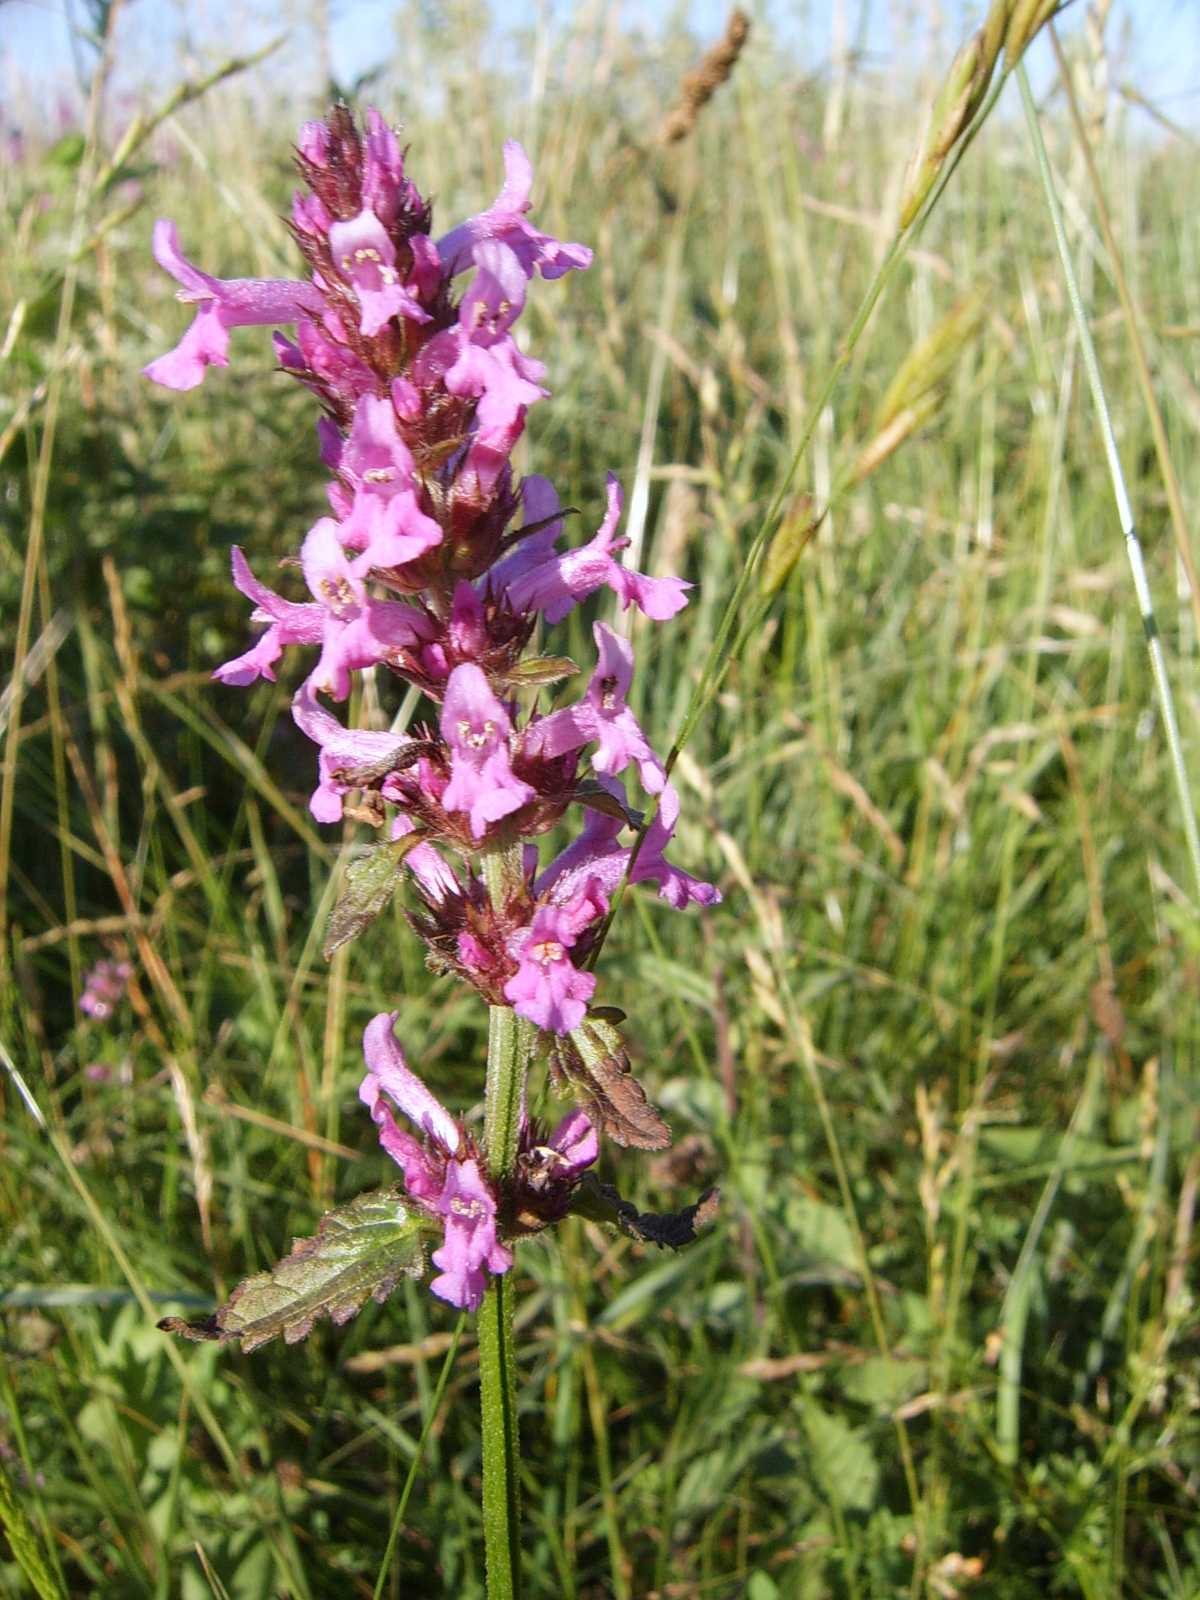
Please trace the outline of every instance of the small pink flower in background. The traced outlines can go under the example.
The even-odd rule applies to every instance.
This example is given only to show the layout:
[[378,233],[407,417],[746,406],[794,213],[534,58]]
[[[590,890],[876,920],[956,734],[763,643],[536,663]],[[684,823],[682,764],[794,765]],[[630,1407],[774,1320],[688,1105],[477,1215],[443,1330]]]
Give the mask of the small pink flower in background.
[[102,959],[93,966],[86,977],[84,991],[79,1002],[79,1009],[87,1016],[96,1021],[108,1020],[117,1005],[125,996],[132,969],[128,962]]

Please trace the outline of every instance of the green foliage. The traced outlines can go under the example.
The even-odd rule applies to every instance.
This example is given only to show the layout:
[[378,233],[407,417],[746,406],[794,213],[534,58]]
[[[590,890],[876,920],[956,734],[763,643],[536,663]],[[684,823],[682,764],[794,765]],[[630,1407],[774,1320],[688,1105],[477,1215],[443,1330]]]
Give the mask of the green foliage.
[[422,834],[416,832],[400,840],[374,845],[368,853],[349,862],[346,867],[341,891],[330,915],[323,945],[323,953],[328,960],[342,947],[353,940],[381,916],[391,901],[401,882],[401,867],[405,855],[422,841]]
[[[609,1151],[603,1173],[641,1214],[670,1212],[718,1182],[722,1209],[701,1239],[674,1255],[576,1219],[516,1252],[528,1595],[884,1596],[909,1594],[919,1548],[930,1595],[1191,1597],[1200,1586],[1194,1507],[1200,1424],[1193,1279],[1199,940],[1138,630],[1034,173],[1013,130],[986,128],[867,333],[806,459],[770,611],[755,618],[675,773],[685,799],[676,859],[720,881],[725,904],[706,916],[669,914],[644,888],[626,898],[598,968],[600,999],[629,1013],[617,1047],[597,1054],[610,1095],[629,1073],[670,1120],[675,1146],[651,1158]],[[230,543],[292,598],[300,580],[277,563],[324,507],[310,408],[253,333],[234,330],[232,367],[189,396],[151,391],[136,370],[175,341],[187,316],[148,257],[151,216],[175,216],[187,250],[214,272],[263,276],[289,269],[284,210],[294,113],[232,85],[178,115],[183,138],[139,151],[140,205],[85,245],[67,346],[55,345],[82,147],[68,143],[1,169],[0,340],[12,328],[1,401],[0,615],[32,617],[15,764],[0,1038],[162,1315],[220,1301],[323,1213],[395,1175],[356,1099],[364,1022],[393,1007],[408,1056],[446,1102],[469,1115],[482,1086],[482,1007],[426,970],[387,849],[349,883],[362,936],[324,962],[336,836],[307,817],[315,754],[287,715],[294,679],[244,692],[210,683],[212,666],[245,647],[248,607],[227,579]],[[527,459],[594,528],[609,467],[633,490],[642,438],[650,441],[643,565],[695,581],[690,607],[669,627],[637,626],[633,705],[659,748],[669,747],[762,514],[878,257],[880,226],[916,135],[870,75],[852,73],[840,111],[759,35],[683,150],[651,152],[651,136],[697,41],[607,37],[600,56],[580,14],[551,39],[542,101],[479,49],[479,7],[408,17],[405,65],[376,86],[446,224],[496,192],[502,138],[537,126],[537,221],[597,247],[597,267],[530,297],[530,342],[555,397],[531,414]],[[126,1597],[368,1594],[423,1428],[431,1425],[384,1594],[481,1594],[476,1348],[467,1329],[437,1418],[432,1399],[453,1318],[418,1282],[296,1347],[176,1347],[152,1325],[15,1090],[0,1171],[4,1340],[0,1458],[12,1491],[0,1589],[28,1593],[37,1563],[67,1592]],[[1200,485],[1192,377],[1200,208],[1192,153],[1112,123],[1099,150],[1157,361],[1155,374],[1192,519]],[[1196,641],[1178,596],[1153,457],[1102,261],[1088,294],[1191,745]],[[937,353],[937,414],[856,482],[899,373],[924,341]],[[103,1026],[76,1013],[84,972],[111,947],[135,966],[134,996]],[[546,706],[560,672],[591,662],[590,612],[572,618],[535,674]],[[25,565],[52,384],[59,400],[39,560]],[[865,1247],[865,1262],[811,1089],[822,1083]],[[402,699],[382,678],[354,715],[385,727]],[[899,1414],[916,1464],[913,1506],[895,1420]],[[875,1285],[887,1355],[879,1349],[863,1270]],[[1063,131],[1049,123],[1060,170],[1074,171]],[[984,288],[979,325],[954,310]]]

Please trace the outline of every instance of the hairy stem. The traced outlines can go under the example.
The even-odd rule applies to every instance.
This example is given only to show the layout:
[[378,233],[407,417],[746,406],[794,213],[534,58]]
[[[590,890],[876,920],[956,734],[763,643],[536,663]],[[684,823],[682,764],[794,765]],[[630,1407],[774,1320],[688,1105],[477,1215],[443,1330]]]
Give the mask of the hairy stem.
[[[520,1593],[519,1548],[519,1448],[513,1331],[513,1289],[505,1276],[491,1277],[478,1318],[483,1470],[483,1510],[488,1600],[516,1600]],[[509,1006],[490,1008],[486,1087],[484,1143],[490,1176],[501,1188],[515,1167],[524,1075],[528,1051],[527,1032]],[[521,868],[520,844],[483,854],[482,873],[494,906],[500,907],[519,883]]]

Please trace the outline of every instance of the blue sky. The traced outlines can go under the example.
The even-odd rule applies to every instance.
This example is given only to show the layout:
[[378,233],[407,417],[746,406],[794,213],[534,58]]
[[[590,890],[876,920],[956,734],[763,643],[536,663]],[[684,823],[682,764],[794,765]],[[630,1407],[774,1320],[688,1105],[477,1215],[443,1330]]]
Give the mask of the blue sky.
[[[154,79],[166,88],[179,68],[185,40],[194,60],[215,61],[234,50],[246,49],[316,11],[311,0],[127,0],[121,38],[126,88]],[[1114,0],[1107,37],[1121,61],[1117,75],[1129,80],[1175,120],[1193,126],[1200,124],[1200,3],[1196,0]],[[0,0],[0,104],[9,107],[7,116],[74,84],[68,14],[86,15],[85,0]],[[947,57],[983,8],[983,0],[842,0],[853,32],[863,5],[868,6],[869,35],[879,56],[901,48],[918,52],[928,48],[927,16],[942,15],[942,47]],[[396,0],[329,0],[333,65],[340,82],[350,82],[394,51],[401,9]],[[833,0],[760,0],[749,9],[768,15],[778,31],[793,41],[800,61],[809,68],[829,59]],[[685,12],[700,38],[716,34],[728,9],[727,0],[698,0],[676,6],[653,0],[610,0],[625,23],[652,27],[663,15]],[[538,13],[548,12],[560,19],[583,8],[579,0],[496,0],[491,13],[514,25],[528,25]],[[911,36],[899,38],[891,22],[898,13],[917,19]],[[1076,0],[1061,24],[1065,32],[1080,25],[1085,0]],[[589,0],[588,11],[595,13],[598,0]]]

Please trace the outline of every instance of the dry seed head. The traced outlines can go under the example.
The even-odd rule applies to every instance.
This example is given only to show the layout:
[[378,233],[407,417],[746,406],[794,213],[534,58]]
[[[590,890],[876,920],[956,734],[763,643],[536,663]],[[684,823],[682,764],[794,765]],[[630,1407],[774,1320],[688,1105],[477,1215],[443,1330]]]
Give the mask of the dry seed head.
[[815,534],[823,518],[823,514],[815,514],[811,497],[802,495],[787,515],[772,539],[765,554],[760,579],[760,591],[764,600],[773,597],[788,579],[800,556]]
[[934,102],[926,131],[910,162],[901,199],[900,226],[909,227],[931,191],[941,169],[982,105],[1003,48],[1006,70],[1011,70],[1038,31],[1062,8],[1066,0],[995,0],[981,28],[961,47]]
[[995,66],[997,51],[988,48],[992,33],[987,23],[961,47],[933,104],[925,134],[909,165],[902,196],[900,222],[904,228],[913,220],[931,189],[946,159],[983,101]]
[[931,395],[915,406],[905,408],[893,417],[859,454],[851,471],[850,480],[853,485],[860,484],[897,450],[910,436],[920,430],[940,409],[942,396]]
[[928,423],[945,404],[948,378],[967,345],[974,339],[983,317],[984,303],[981,292],[960,301],[906,356],[888,388],[874,422],[874,435],[858,455],[849,479],[857,485],[878,468],[902,443]]
[[1011,69],[1015,65],[1038,31],[1062,9],[1061,0],[1017,0],[1012,7],[1004,42],[1004,47],[1007,66]]
[[876,419],[876,427],[882,429],[903,411],[911,409],[944,384],[965,348],[974,338],[981,324],[984,308],[983,293],[978,291],[959,301],[933,329],[911,349],[902,362],[886,392]]
[[993,4],[980,30],[984,49],[994,64],[1000,52],[1016,0],[993,0]]
[[719,87],[727,81],[745,45],[750,30],[750,18],[739,8],[735,8],[729,15],[723,37],[704,57],[698,67],[684,77],[681,85],[679,101],[666,117],[659,131],[659,142],[667,145],[681,141],[693,131],[701,111]]

